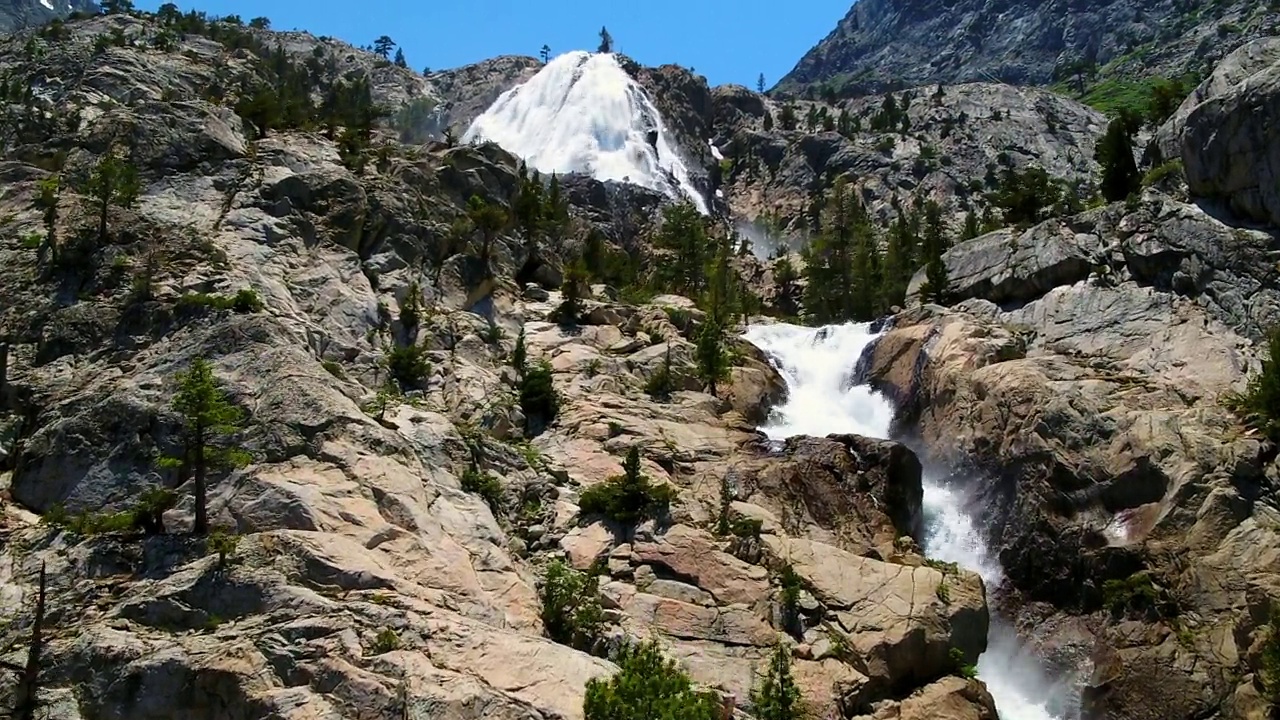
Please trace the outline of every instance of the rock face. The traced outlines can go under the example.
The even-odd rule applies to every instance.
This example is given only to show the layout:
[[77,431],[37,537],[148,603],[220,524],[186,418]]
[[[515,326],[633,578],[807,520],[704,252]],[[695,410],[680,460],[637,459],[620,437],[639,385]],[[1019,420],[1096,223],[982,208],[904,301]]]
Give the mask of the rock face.
[[[1090,658],[1063,656],[1064,672],[1085,671],[1085,703],[1091,718],[1195,718],[1251,691],[1249,646],[1267,631],[1256,604],[1275,597],[1280,580],[1272,551],[1280,537],[1268,519],[1277,512],[1266,496],[1274,485],[1273,451],[1223,407],[1222,396],[1242,389],[1248,369],[1258,366],[1255,341],[1280,320],[1269,233],[1230,227],[1199,209],[1149,190],[1134,207],[1113,206],[1018,232],[998,232],[959,244],[944,257],[959,303],[952,309],[919,306],[899,316],[863,361],[870,379],[900,403],[902,424],[913,423],[933,460],[960,466],[986,518],[1010,587],[1001,603],[1050,654],[1055,647],[1080,646]],[[1166,692],[1149,692],[1158,677]],[[1253,717],[1242,709],[1229,717]]]
[[1208,66],[1248,40],[1271,33],[1280,20],[1273,11],[1250,2],[1186,3],[1171,1],[1106,0],[1082,5],[1064,0],[1016,0],[1012,2],[912,0],[860,0],[821,43],[808,52],[776,88],[790,94],[825,84],[853,94],[941,83],[997,81],[1015,84],[1046,85],[1058,79],[1054,70],[1070,60],[1085,59],[1129,75],[1181,75],[1207,60]]
[[[1107,122],[1101,114],[1074,101],[1048,91],[987,83],[944,86],[939,96],[935,87],[895,94],[895,103],[907,102],[908,132],[872,130],[872,120],[885,103],[885,96],[869,96],[831,104],[798,100],[793,105],[800,122],[796,130],[783,130],[779,121],[784,106],[742,88],[717,88],[714,95],[716,143],[728,160],[722,187],[734,214],[749,220],[772,215],[793,226],[807,216],[815,189],[828,187],[834,177],[845,175],[873,214],[883,222],[897,215],[892,203],[909,208],[930,199],[939,202],[949,215],[983,211],[1001,169],[1035,166],[1068,183],[1090,186],[1099,169],[1092,155]],[[845,112],[856,129],[843,134],[807,124],[809,113],[824,113],[833,120]],[[772,115],[773,129],[765,130],[765,113]]]
[[1196,196],[1221,200],[1236,214],[1251,221],[1280,227],[1280,140],[1272,124],[1257,122],[1258,116],[1271,116],[1280,110],[1280,39],[1268,38],[1245,46],[1228,56],[1186,101],[1158,134],[1156,141],[1163,158],[1182,159],[1190,192]]
[[[498,148],[399,143],[395,127],[377,127],[363,150],[308,128],[273,127],[264,138],[226,102],[204,95],[223,73],[263,73],[262,59],[194,31],[164,52],[146,41],[160,31],[155,18],[118,15],[68,23],[66,35],[32,58],[19,37],[0,45],[0,69],[13,77],[55,77],[0,145],[0,213],[10,220],[0,245],[0,338],[5,349],[0,410],[0,584],[3,661],[21,665],[41,566],[50,577],[40,697],[52,716],[74,718],[485,718],[540,720],[580,718],[585,683],[614,671],[612,663],[545,639],[538,580],[552,559],[597,572],[608,642],[656,636],[700,684],[749,707],[750,691],[780,640],[794,644],[795,674],[815,712],[854,714],[908,706],[917,691],[950,709],[962,694],[981,712],[981,693],[959,689],[954,646],[970,664],[984,648],[987,612],[982,582],[971,574],[928,566],[900,537],[918,533],[920,464],[905,446],[858,437],[804,438],[775,450],[754,428],[786,389],[760,352],[740,342],[720,398],[703,393],[692,362],[705,315],[685,298],[664,295],[644,304],[618,303],[600,286],[575,324],[556,323],[563,263],[592,232],[620,245],[645,235],[658,204],[650,194],[573,177],[563,184],[572,222],[532,253],[516,229],[485,238],[464,223],[472,195],[503,208],[515,201],[518,161]],[[244,427],[217,442],[248,452],[249,463],[209,474],[209,518],[223,540],[193,537],[193,479],[158,460],[182,454],[181,419],[173,407],[177,374],[206,358],[219,388],[245,416]],[[634,447],[651,482],[674,488],[675,500],[660,518],[622,529],[580,514],[580,493],[617,475]],[[253,32],[297,57],[329,58],[340,71],[368,75],[375,100],[403,107],[429,97],[439,82],[302,33]],[[138,168],[137,202],[108,207],[105,235],[83,181],[112,150]],[[520,332],[530,362],[547,362],[560,408],[547,428],[528,424],[513,357]],[[135,530],[139,497],[159,487],[175,491],[176,503],[161,514],[166,533],[146,537]],[[674,391],[659,401],[644,389],[669,356]],[[56,166],[61,185],[56,214],[41,195]],[[677,73],[661,73],[674,90],[696,97],[699,88]],[[118,31],[124,43],[95,53],[96,37]],[[0,674],[0,704],[12,696],[13,675]],[[54,163],[49,148],[70,150]]]
[[91,0],[59,0],[57,6],[47,0],[3,0],[0,4],[0,33],[9,33],[40,26],[57,17],[65,17],[73,13],[96,14],[99,10],[97,4]]

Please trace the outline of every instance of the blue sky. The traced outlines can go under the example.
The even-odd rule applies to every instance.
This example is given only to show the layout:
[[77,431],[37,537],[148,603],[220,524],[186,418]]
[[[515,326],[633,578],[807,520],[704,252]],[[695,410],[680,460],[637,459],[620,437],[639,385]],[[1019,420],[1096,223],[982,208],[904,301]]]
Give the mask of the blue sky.
[[[365,46],[384,33],[400,43],[412,68],[446,69],[503,54],[536,55],[545,42],[554,54],[575,49],[596,49],[600,26],[608,26],[618,50],[649,66],[672,62],[693,68],[713,85],[733,82],[754,87],[758,74],[764,72],[769,87],[789,71],[805,52],[830,32],[851,7],[852,0],[679,0],[523,0],[458,0],[444,3],[402,0],[206,0],[177,3],[182,10],[198,9],[214,15],[239,14],[246,20],[265,14],[277,29],[302,29]],[[164,0],[134,0],[139,9],[154,11]]]

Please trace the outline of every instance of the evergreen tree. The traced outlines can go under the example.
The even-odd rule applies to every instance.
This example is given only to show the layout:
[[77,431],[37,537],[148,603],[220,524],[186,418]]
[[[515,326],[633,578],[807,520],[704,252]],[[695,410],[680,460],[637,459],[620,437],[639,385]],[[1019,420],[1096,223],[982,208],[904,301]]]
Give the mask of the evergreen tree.
[[711,395],[718,396],[717,383],[727,377],[729,369],[728,358],[724,348],[724,338],[722,328],[713,320],[708,317],[698,337],[696,349],[698,375],[706,385]]
[[1140,176],[1134,158],[1131,131],[1131,121],[1125,118],[1119,118],[1111,121],[1103,138],[1099,143],[1095,152],[1095,158],[1102,167],[1101,193],[1110,202],[1121,201],[1140,188]]
[[763,94],[765,90],[765,77],[763,73],[760,73],[757,79],[757,83],[756,84],[758,93]]
[[598,580],[595,574],[588,572],[579,572],[556,559],[549,564],[540,591],[542,608],[541,615],[546,635],[556,642],[587,652],[594,650],[600,639],[603,623],[603,615],[598,593]]
[[201,535],[208,533],[207,500],[207,472],[212,469],[228,469],[242,466],[250,460],[243,451],[213,447],[212,442],[230,436],[245,428],[244,414],[229,401],[225,393],[217,387],[210,364],[202,358],[195,358],[188,370],[177,375],[178,389],[171,406],[183,419],[183,452],[180,458],[162,458],[162,466],[179,468],[183,476],[193,476],[195,508],[194,533]]
[[21,673],[13,690],[14,700],[14,709],[10,717],[16,720],[36,720],[39,704],[39,676],[45,645],[44,630],[46,607],[46,568],[43,561],[40,567],[37,596],[25,664],[14,668]]
[[660,517],[667,512],[671,501],[675,498],[675,490],[667,485],[654,485],[642,472],[639,449],[634,446],[629,450],[623,465],[624,473],[594,485],[583,492],[579,499],[580,512],[584,517],[593,516],[604,517],[624,527],[630,527],[649,519]]
[[519,376],[523,376],[527,366],[527,353],[525,329],[522,325],[511,356],[511,364]]
[[408,67],[407,61],[402,48],[398,48],[395,55],[394,64],[399,67],[404,68]]
[[511,217],[502,205],[486,203],[479,195],[472,195],[467,206],[467,216],[473,226],[481,235],[482,242],[479,256],[487,271],[491,254],[493,241],[508,225]]
[[602,27],[599,33],[600,41],[598,52],[603,53],[613,53],[613,40],[606,27]]
[[766,674],[761,678],[758,686],[752,689],[751,696],[754,717],[758,720],[800,720],[805,717],[801,692],[792,675],[791,658],[791,649],[784,643],[780,643],[771,655],[769,668]]
[[926,282],[921,289],[923,297],[928,301],[939,304],[947,304],[950,292],[946,267],[942,257],[948,246],[942,222],[940,205],[931,200],[926,204],[925,215],[925,228],[923,241],[925,257]]
[[540,51],[540,56],[541,60],[544,65],[548,63],[551,51],[549,45],[544,44]]
[[113,205],[125,208],[131,207],[136,201],[140,188],[137,170],[135,166],[114,153],[108,153],[101,158],[93,170],[84,188],[85,193],[94,199],[98,214],[98,235],[100,239],[106,239],[109,209]]
[[797,118],[794,105],[789,101],[783,105],[779,121],[783,130],[791,131],[796,129],[797,122]]
[[260,30],[269,30],[271,27],[271,22],[269,18],[260,16],[252,19],[249,24],[249,27]]
[[721,720],[723,707],[713,694],[695,690],[689,677],[675,661],[664,658],[656,642],[651,641],[642,644],[625,646],[614,660],[620,670],[608,679],[593,679],[588,682],[583,707],[585,720]]
[[59,213],[60,181],[59,176],[51,175],[39,183],[36,205],[41,209],[46,232],[45,243],[50,253],[50,262],[55,265],[59,262],[59,245],[57,235],[57,224]]
[[373,48],[373,52],[385,60],[390,58],[391,50],[396,47],[396,43],[387,35],[382,35],[374,43]]
[[773,118],[771,114],[766,107],[763,123],[763,129],[767,132],[772,131],[774,124]]
[[104,13],[109,15],[114,14],[131,13],[135,11],[134,3],[130,0],[103,0],[101,6]]
[[964,226],[961,239],[965,241],[978,237],[981,233],[977,216],[972,210],[966,213]]
[[799,304],[797,294],[797,282],[799,276],[789,258],[785,256],[778,260],[774,267],[775,305],[784,316],[793,317],[799,313]]
[[708,279],[708,287],[704,304],[711,320],[723,325],[731,322],[734,314],[740,311],[739,296],[741,281],[733,265],[732,243],[728,237],[715,242],[716,249],[715,257],[712,261]]
[[670,261],[659,263],[654,272],[656,279],[667,289],[695,298],[700,296],[706,285],[709,246],[704,217],[688,202],[666,206],[663,211],[663,222],[654,240],[655,247],[671,253]]
[[849,311],[850,319],[868,321],[880,315],[881,287],[881,260],[877,240],[869,223],[856,225],[852,272],[853,286]]
[[559,408],[559,396],[553,385],[553,372],[549,363],[544,360],[534,365],[526,368],[520,387],[520,404],[526,419],[526,431],[529,436],[536,436],[554,420]]
[[578,323],[583,311],[583,301],[589,290],[589,275],[586,270],[584,263],[579,259],[569,264],[565,271],[562,290],[563,294],[563,302],[556,311],[560,322],[566,325],[574,325]]
[[553,172],[546,195],[546,208],[543,214],[546,220],[546,233],[549,239],[558,242],[569,225],[569,205],[567,200],[564,196],[558,176]]

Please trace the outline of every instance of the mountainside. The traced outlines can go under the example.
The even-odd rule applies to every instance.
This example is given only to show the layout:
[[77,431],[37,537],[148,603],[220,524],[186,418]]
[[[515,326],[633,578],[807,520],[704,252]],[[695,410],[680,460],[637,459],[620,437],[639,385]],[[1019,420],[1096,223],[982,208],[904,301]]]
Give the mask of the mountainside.
[[25,28],[38,27],[57,17],[65,17],[75,12],[96,13],[98,8],[94,0],[0,0],[0,33],[8,33]]
[[925,84],[991,81],[1042,86],[1072,77],[1071,64],[1081,62],[1097,68],[1101,75],[1128,78],[1203,74],[1233,49],[1259,36],[1278,32],[1280,18],[1269,3],[1248,0],[950,0],[859,0],[831,34],[805,55],[774,89],[783,94],[802,94],[828,86],[845,95],[921,86]]

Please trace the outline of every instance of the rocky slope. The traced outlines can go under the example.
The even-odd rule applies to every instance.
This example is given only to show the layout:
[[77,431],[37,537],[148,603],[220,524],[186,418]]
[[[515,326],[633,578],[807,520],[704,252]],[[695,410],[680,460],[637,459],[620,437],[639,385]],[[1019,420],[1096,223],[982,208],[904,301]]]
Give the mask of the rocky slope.
[[57,17],[64,17],[77,12],[91,14],[98,12],[98,5],[91,0],[16,0],[4,0],[0,5],[0,33],[9,33],[24,29],[38,27]]
[[1238,0],[1159,0],[1155,3],[1124,0],[1079,3],[1068,0],[964,0],[955,3],[932,0],[859,0],[826,38],[813,48],[775,88],[779,93],[798,94],[826,85],[850,95],[933,84],[996,81],[1022,85],[1046,85],[1063,77],[1062,67],[1079,60],[1091,61],[1110,75],[1131,78],[1152,75],[1172,76],[1205,71],[1234,48],[1259,36],[1275,33],[1280,17],[1267,4]]
[[[1262,647],[1275,639],[1267,618],[1280,595],[1280,507],[1275,503],[1280,476],[1274,444],[1242,427],[1223,402],[1258,366],[1259,340],[1280,322],[1276,227],[1246,227],[1268,219],[1258,194],[1209,171],[1192,183],[1193,204],[1150,188],[1138,200],[1046,222],[1024,231],[999,231],[955,246],[944,257],[957,304],[950,308],[918,305],[899,316],[863,362],[866,376],[899,402],[904,429],[914,433],[933,461],[960,469],[984,509],[1012,589],[997,605],[1018,621],[1062,676],[1079,678],[1086,718],[1266,718],[1272,711]],[[1256,80],[1231,84],[1211,79],[1186,106],[1194,109],[1162,131],[1188,168],[1220,168],[1218,146],[1197,140],[1196,113],[1274,102],[1269,83]],[[1266,177],[1270,170],[1266,122],[1257,115],[1215,125],[1236,140],[1229,178]],[[1230,57],[1214,77],[1230,76],[1242,60]],[[1241,49],[1243,56],[1257,56],[1265,46]]]
[[[645,235],[657,198],[576,177],[565,182],[571,220],[564,236],[534,249],[512,229],[498,232],[485,273],[476,233],[456,230],[472,195],[506,206],[518,186],[517,160],[493,146],[403,145],[384,127],[360,150],[305,128],[274,128],[263,137],[210,87],[231,85],[264,62],[251,51],[193,33],[160,50],[156,20],[117,16],[74,22],[32,58],[22,35],[0,45],[0,68],[43,88],[5,127],[0,282],[5,289],[0,435],[4,439],[0,574],[5,613],[0,648],[7,664],[24,663],[40,567],[49,575],[40,699],[53,716],[71,718],[403,718],[580,718],[584,684],[614,670],[610,662],[546,640],[537,596],[542,569],[554,557],[598,573],[609,638],[656,636],[699,682],[749,709],[749,690],[777,642],[792,635],[797,677],[815,711],[882,717],[995,717],[982,684],[955,675],[985,648],[988,606],[977,575],[924,563],[908,536],[919,527],[920,465],[901,445],[855,437],[800,439],[774,449],[753,429],[784,390],[777,373],[744,343],[720,398],[705,394],[689,369],[703,315],[682,297],[661,297],[641,306],[615,303],[601,287],[576,327],[553,323],[562,259],[592,230],[619,244]],[[191,481],[156,464],[179,447],[174,378],[198,356],[210,360],[218,383],[249,419],[232,441],[253,456],[248,466],[210,477],[210,522],[238,539],[223,555],[192,534]],[[577,512],[582,491],[618,473],[629,449],[640,448],[644,474],[678,492],[669,514],[634,528],[613,527]],[[260,31],[258,36],[344,75],[368,76],[374,97],[393,110],[431,95],[431,82],[329,41]],[[528,435],[510,359],[522,328],[530,359],[549,361],[562,404],[554,424]],[[108,234],[101,236],[85,180],[109,151],[139,168],[137,204],[108,208]],[[144,489],[174,487],[180,503],[163,515],[168,535],[92,531],[91,524],[132,507]],[[388,355],[411,346],[423,353],[422,377],[386,396]],[[642,389],[670,355],[677,390],[660,402]],[[781,576],[788,566],[799,580],[798,618],[783,622]],[[494,475],[498,490],[487,499],[462,489],[469,469]],[[56,214],[46,214],[41,187],[55,171],[62,178]],[[733,538],[716,534],[720,513],[760,528]],[[251,289],[263,302],[230,310],[210,300]],[[0,702],[10,703],[14,676],[0,674]],[[56,260],[41,242],[50,228],[60,243]],[[103,34],[125,40],[95,51]]]

